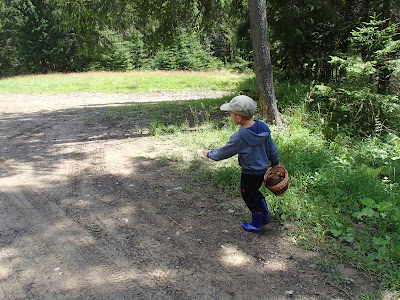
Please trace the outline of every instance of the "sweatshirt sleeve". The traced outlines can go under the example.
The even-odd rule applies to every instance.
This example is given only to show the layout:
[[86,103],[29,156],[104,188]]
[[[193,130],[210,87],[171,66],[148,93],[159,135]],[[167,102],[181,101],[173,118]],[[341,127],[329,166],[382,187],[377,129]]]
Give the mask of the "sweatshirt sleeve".
[[229,140],[225,145],[221,147],[208,152],[207,157],[213,160],[217,161],[229,158],[239,153],[240,147],[240,145],[245,142],[244,141],[237,132],[231,136]]
[[271,162],[271,166],[275,166],[279,164],[278,155],[278,150],[270,134],[269,137],[267,140],[267,148],[268,154],[267,152],[268,158]]

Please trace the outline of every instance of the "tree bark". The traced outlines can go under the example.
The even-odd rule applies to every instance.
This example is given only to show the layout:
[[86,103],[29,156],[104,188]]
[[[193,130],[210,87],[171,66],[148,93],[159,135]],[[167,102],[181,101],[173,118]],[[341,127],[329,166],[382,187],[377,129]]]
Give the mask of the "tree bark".
[[273,82],[272,68],[270,54],[270,49],[266,8],[266,0],[249,0],[249,12],[251,29],[252,45],[254,61],[254,66],[256,78],[256,82],[261,112],[261,116],[270,124],[274,124],[281,127],[285,121],[283,117],[278,111],[277,104]]

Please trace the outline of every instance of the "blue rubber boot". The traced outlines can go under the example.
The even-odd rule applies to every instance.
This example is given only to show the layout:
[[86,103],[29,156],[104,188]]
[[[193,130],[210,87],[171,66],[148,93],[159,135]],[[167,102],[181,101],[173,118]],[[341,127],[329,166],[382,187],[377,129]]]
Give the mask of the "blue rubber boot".
[[252,219],[251,223],[242,223],[242,226],[245,231],[257,233],[260,231],[263,226],[264,214],[263,212],[252,212]]
[[264,213],[263,225],[265,225],[269,223],[273,222],[273,218],[270,213],[268,207],[266,203],[266,200],[263,198],[261,201],[262,207],[263,205]]

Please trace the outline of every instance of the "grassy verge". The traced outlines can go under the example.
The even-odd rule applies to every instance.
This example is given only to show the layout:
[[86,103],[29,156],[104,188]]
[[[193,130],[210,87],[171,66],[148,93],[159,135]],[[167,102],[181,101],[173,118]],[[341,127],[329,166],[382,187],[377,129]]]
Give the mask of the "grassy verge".
[[15,93],[23,93],[27,94],[44,93],[96,92],[111,93],[136,93],[170,91],[181,91],[186,89],[193,90],[213,90],[230,91],[236,88],[239,83],[249,76],[225,72],[203,72],[177,71],[173,72],[157,71],[133,71],[131,72],[99,72],[56,74],[24,76],[0,79],[0,94]]

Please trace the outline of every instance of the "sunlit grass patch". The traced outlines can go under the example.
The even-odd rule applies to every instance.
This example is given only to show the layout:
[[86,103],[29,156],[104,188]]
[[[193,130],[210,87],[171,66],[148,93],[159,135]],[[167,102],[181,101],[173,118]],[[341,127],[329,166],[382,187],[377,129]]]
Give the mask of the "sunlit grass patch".
[[0,93],[4,94],[9,93],[24,93],[28,94],[39,93],[61,93],[84,92],[121,93],[173,92],[178,91],[191,90],[195,91],[208,90],[233,91],[239,83],[251,75],[230,73],[226,71],[212,72],[176,71],[132,71],[130,72],[94,72],[76,73],[20,76],[9,78],[0,79]]

